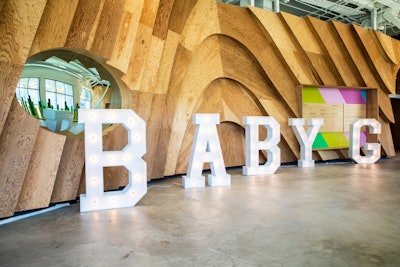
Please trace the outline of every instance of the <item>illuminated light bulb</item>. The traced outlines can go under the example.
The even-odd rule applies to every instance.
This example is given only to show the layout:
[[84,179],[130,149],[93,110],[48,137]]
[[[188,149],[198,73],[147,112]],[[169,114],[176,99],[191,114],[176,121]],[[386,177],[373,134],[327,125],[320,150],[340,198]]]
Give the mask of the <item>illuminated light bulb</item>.
[[196,147],[197,151],[203,151],[203,146],[201,145],[197,145]]
[[134,141],[140,141],[140,135],[138,134],[134,134],[133,137]]
[[92,142],[96,142],[98,138],[97,139],[97,135],[94,135],[94,134],[90,136],[91,143]]
[[134,177],[134,178],[136,181],[140,181],[141,177],[139,174],[135,174]]
[[116,116],[117,115],[113,112],[109,112],[108,115],[108,119],[110,120],[114,120]]
[[94,184],[98,183],[97,182],[97,179],[95,178],[94,178],[90,181]]
[[92,163],[97,163],[98,159],[98,157],[96,156],[91,156],[90,159]]

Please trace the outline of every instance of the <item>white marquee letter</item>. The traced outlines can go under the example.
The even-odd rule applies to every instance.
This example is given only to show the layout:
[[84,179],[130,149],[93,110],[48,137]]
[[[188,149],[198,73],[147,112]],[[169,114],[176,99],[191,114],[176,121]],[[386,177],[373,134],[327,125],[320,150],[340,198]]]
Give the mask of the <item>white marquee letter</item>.
[[[147,175],[146,164],[142,157],[146,151],[146,135],[145,122],[135,113],[131,110],[121,110],[99,109],[88,110],[79,109],[79,122],[85,123],[85,149],[86,183],[86,194],[80,195],[80,208],[81,212],[134,206],[147,192]],[[103,151],[102,138],[102,124],[111,124],[113,123],[121,123],[126,129],[128,133],[128,143],[122,151]],[[104,192],[104,186],[103,167],[112,167],[115,166],[125,166],[129,172],[129,183],[122,191]]]
[[[252,175],[273,174],[279,167],[281,162],[280,159],[280,149],[277,144],[280,142],[280,124],[272,117],[248,116],[243,117],[243,122],[246,127],[246,166],[243,166],[243,175]],[[267,162],[263,165],[259,166],[259,151],[261,150],[267,151]],[[267,136],[265,140],[259,142],[259,126],[262,125],[267,129]]]
[[307,120],[308,128],[306,133],[304,129],[304,118],[289,118],[289,126],[292,126],[297,139],[300,145],[300,158],[298,161],[298,167],[302,168],[307,167],[314,167],[314,160],[312,160],[312,145],[316,137],[320,127],[323,125],[323,119],[319,118],[311,118]]
[[370,133],[375,134],[381,134],[381,124],[377,120],[373,119],[359,119],[354,123],[350,125],[350,140],[349,155],[352,159],[358,163],[369,163],[367,164],[375,163],[380,157],[380,153],[381,151],[379,143],[364,143],[364,147],[367,151],[368,149],[368,153],[365,157],[360,155],[360,130],[362,126],[369,126]]
[[226,172],[216,125],[219,124],[219,114],[193,114],[193,123],[197,125],[193,143],[187,175],[182,177],[182,184],[184,188],[188,188],[205,187],[205,178],[202,174],[203,164],[209,162],[210,164],[212,175],[208,175],[208,185],[212,186],[223,185],[231,185],[231,177]]

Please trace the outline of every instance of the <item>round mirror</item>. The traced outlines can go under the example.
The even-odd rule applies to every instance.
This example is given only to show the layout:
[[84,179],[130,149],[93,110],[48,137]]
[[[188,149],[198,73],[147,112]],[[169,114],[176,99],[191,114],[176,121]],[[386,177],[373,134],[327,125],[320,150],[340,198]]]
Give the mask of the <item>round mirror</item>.
[[29,58],[26,63],[20,77],[16,90],[16,97],[26,112],[40,120],[41,126],[53,132],[60,133],[71,136],[77,136],[81,134],[84,128],[83,124],[78,123],[78,109],[117,109],[121,108],[121,95],[117,84],[111,74],[106,70],[104,66],[87,56],[72,51],[64,50],[52,50],[39,53]]

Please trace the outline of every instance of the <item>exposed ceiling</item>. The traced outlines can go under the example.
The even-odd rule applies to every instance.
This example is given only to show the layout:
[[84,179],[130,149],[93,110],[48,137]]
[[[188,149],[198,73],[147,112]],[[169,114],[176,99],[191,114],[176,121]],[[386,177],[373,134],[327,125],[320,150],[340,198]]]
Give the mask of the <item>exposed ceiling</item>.
[[395,38],[400,39],[400,0],[341,0],[337,1],[331,0],[218,0],[216,1],[243,6],[251,5],[277,12],[282,11],[302,17],[313,16],[325,21],[339,21],[348,24],[356,24],[366,28],[378,30]]

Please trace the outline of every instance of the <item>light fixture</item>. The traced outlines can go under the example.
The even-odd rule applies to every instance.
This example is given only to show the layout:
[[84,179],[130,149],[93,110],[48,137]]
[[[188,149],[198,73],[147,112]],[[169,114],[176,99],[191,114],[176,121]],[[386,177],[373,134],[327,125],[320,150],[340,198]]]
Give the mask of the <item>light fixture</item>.
[[182,177],[182,184],[184,188],[192,188],[205,187],[205,178],[202,174],[202,171],[204,163],[210,163],[211,171],[212,175],[208,175],[208,185],[212,186],[227,185],[231,185],[231,176],[226,173],[222,152],[218,135],[216,124],[219,124],[219,114],[193,114],[193,124],[197,124],[193,143],[187,175]]
[[[273,117],[259,116],[247,116],[243,118],[243,124],[245,125],[246,145],[246,166],[243,166],[242,170],[244,175],[252,175],[273,174],[279,167],[281,162],[280,155],[280,148],[277,146],[280,141],[280,125]],[[267,162],[263,165],[259,166],[259,151],[263,150],[267,152]],[[267,136],[265,140],[259,141],[259,126],[264,126],[267,130]]]
[[304,130],[304,126],[305,122],[304,118],[290,118],[288,122],[289,126],[292,126],[293,130],[298,141],[300,145],[300,158],[298,161],[298,167],[302,168],[309,167],[314,167],[316,163],[312,159],[312,146],[315,139],[321,126],[324,124],[324,120],[321,118],[311,118],[307,120],[308,127],[307,132]]
[[364,147],[368,152],[368,154],[364,156],[360,156],[360,138],[361,140],[360,133],[361,127],[365,126],[369,126],[370,133],[375,134],[381,134],[381,124],[377,120],[373,119],[360,119],[350,125],[350,138],[349,155],[354,161],[358,163],[362,163],[371,164],[376,162],[380,157],[381,145],[378,143],[365,143]]
[[[147,192],[147,169],[145,161],[142,158],[146,151],[146,143],[145,139],[146,133],[145,122],[135,113],[131,110],[119,110],[101,109],[91,110],[79,109],[79,122],[85,124],[85,153],[86,187],[86,194],[80,195],[80,210],[81,212],[134,206]],[[121,124],[127,129],[128,135],[128,142],[125,148],[121,151],[103,151],[102,136],[102,124],[115,124],[117,123]],[[122,191],[104,192],[104,184],[103,167],[114,167],[116,166],[122,166],[126,167],[129,173],[129,183]],[[93,140],[99,140],[94,143]]]

